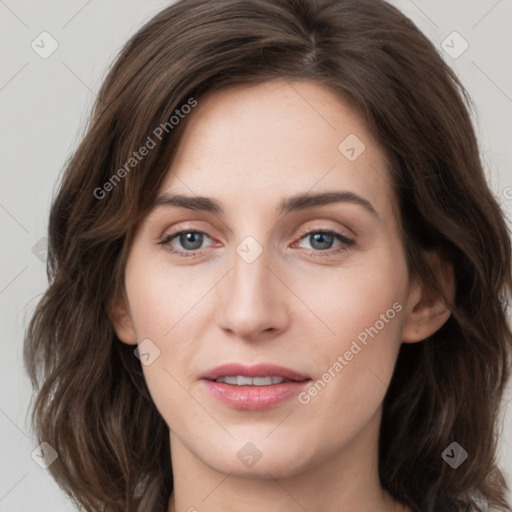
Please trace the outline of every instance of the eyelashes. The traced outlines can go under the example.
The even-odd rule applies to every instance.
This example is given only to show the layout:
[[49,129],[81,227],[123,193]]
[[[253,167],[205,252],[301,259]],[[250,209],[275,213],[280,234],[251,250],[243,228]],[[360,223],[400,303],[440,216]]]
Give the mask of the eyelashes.
[[[305,249],[311,249],[308,255],[314,257],[322,256],[327,257],[341,253],[348,250],[355,245],[355,241],[347,237],[333,229],[319,229],[318,228],[302,232],[299,239],[293,245],[293,246],[305,239],[309,239],[311,247]],[[192,258],[202,256],[207,249],[201,247],[205,239],[213,240],[206,232],[195,229],[185,229],[165,235],[158,243],[168,252],[181,258]],[[172,242],[175,238],[182,245],[183,249],[176,249]],[[338,240],[339,245],[325,249],[322,244],[330,245]],[[312,246],[320,243],[320,249]]]

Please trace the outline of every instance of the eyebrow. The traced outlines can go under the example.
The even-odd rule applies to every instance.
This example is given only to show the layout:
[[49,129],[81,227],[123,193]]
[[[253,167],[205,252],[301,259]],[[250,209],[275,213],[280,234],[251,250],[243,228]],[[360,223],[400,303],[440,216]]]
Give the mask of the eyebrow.
[[[332,192],[314,193],[304,193],[286,198],[280,203],[277,209],[278,213],[286,213],[303,210],[335,203],[342,202],[359,205],[367,211],[378,218],[378,213],[369,201],[350,191],[330,191]],[[188,196],[177,194],[163,193],[156,198],[153,209],[162,206],[174,206],[199,211],[203,211],[218,214],[223,214],[224,210],[219,202],[213,198],[197,196]]]

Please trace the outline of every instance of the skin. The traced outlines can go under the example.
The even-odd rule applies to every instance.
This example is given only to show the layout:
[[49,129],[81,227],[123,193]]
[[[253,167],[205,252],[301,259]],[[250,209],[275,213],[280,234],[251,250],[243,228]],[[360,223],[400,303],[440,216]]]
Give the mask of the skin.
[[[395,197],[390,185],[385,155],[357,113],[331,90],[310,82],[275,81],[252,87],[231,87],[202,98],[190,118],[177,153],[161,191],[215,198],[224,208],[223,215],[166,205],[155,208],[141,223],[132,244],[125,269],[125,291],[116,302],[113,321],[120,340],[133,345],[148,338],[160,349],[160,356],[142,369],[154,402],[169,427],[175,487],[167,510],[174,511],[367,511],[407,510],[383,491],[378,478],[378,436],[383,401],[402,342],[419,342],[440,328],[451,315],[440,299],[410,277],[400,236]],[[318,380],[348,350],[358,334],[374,324],[397,302],[402,308],[307,405],[294,397],[272,410],[246,411],[232,409],[212,398],[199,377],[204,371],[228,362],[280,364]],[[315,193],[347,189],[373,204],[375,215],[358,204],[339,202],[280,215],[276,206],[286,197],[305,192]],[[177,236],[165,245],[159,243],[165,235],[192,228],[206,232],[195,257],[172,254],[166,248],[195,252]],[[319,231],[331,229],[356,242],[333,254],[342,242],[334,238],[323,246],[303,231]],[[250,264],[235,251],[247,235],[255,238],[263,252]],[[365,150],[352,162],[337,147],[351,133],[365,144]],[[236,455],[248,441],[261,451],[261,459],[249,469]],[[453,272],[431,256],[446,284],[447,296],[453,296]]]

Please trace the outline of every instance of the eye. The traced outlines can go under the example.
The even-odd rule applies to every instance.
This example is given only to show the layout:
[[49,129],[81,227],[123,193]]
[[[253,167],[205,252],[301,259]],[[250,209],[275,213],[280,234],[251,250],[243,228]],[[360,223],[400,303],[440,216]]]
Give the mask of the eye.
[[[205,238],[211,239],[207,234],[201,231],[193,229],[188,229],[166,235],[158,243],[164,246],[166,250],[174,254],[185,257],[196,256],[198,251],[200,250]],[[184,250],[182,250],[173,248],[173,244],[172,242],[175,238]]]
[[[342,234],[332,229],[326,229],[324,230],[311,230],[302,234],[300,240],[304,240],[309,241],[310,247],[305,247],[312,249],[311,255],[317,255],[321,253],[326,253],[330,254],[337,253],[347,250],[356,243]],[[336,240],[340,243],[333,248],[333,244]]]

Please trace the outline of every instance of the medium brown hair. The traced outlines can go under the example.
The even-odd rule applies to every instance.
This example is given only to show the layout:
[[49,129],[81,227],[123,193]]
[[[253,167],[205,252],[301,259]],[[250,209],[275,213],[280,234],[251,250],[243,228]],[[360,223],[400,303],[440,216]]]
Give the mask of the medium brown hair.
[[[507,486],[495,463],[499,406],[510,371],[512,339],[506,316],[511,288],[510,237],[501,209],[487,186],[470,117],[471,101],[459,80],[431,43],[409,19],[383,0],[181,0],[156,15],[128,41],[103,83],[86,134],[67,165],[50,212],[47,273],[51,284],[39,303],[27,330],[23,356],[36,393],[31,418],[39,440],[48,442],[60,456],[48,469],[64,491],[87,510],[114,512],[136,511],[142,494],[149,510],[165,509],[172,485],[168,427],[153,404],[133,347],[117,339],[110,316],[113,300],[123,288],[124,266],[135,228],[148,212],[167,172],[188,118],[173,126],[169,118],[192,98],[200,102],[204,94],[232,85],[257,84],[272,80],[309,80],[336,91],[358,111],[390,161],[390,176],[396,195],[409,271],[442,293],[425,256],[435,250],[454,265],[456,291],[448,322],[425,342],[402,345],[384,405],[380,437],[379,469],[382,486],[415,511],[454,510],[485,510],[487,505],[508,511],[504,495]],[[166,126],[165,137],[98,200],[98,192],[160,126]],[[442,451],[455,440],[470,454],[467,460],[455,471],[441,457]]]

